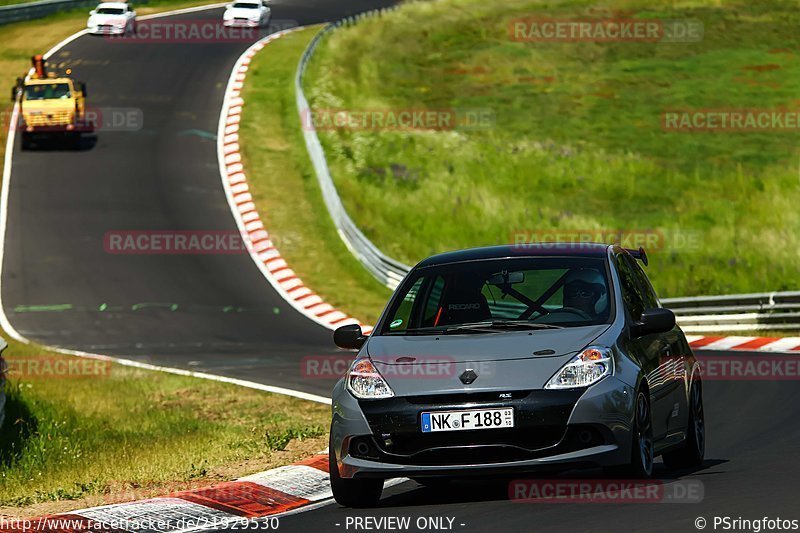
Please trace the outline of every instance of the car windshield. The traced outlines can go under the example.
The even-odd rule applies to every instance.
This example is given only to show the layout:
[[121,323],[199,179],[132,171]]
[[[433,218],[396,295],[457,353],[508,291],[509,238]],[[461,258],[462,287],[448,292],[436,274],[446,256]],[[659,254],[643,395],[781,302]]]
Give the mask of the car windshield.
[[68,99],[71,95],[70,86],[66,83],[51,83],[49,84],[40,84],[30,85],[25,88],[25,100],[31,100],[60,99]]
[[251,3],[234,3],[233,6],[234,8],[255,9],[259,8],[259,4]]
[[100,8],[96,10],[97,15],[98,14],[113,15],[120,15],[124,14],[124,10],[121,8]]
[[569,257],[547,258],[518,258],[475,261],[420,268],[403,283],[382,327],[381,334],[392,335],[416,335],[450,333],[474,333],[544,329],[555,327],[572,327],[610,323],[612,307],[604,259]]

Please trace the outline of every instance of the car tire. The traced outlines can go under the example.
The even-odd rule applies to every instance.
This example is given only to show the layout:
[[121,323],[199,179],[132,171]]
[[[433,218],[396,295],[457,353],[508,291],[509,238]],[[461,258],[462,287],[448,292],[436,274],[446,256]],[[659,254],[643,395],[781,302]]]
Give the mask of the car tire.
[[358,508],[374,507],[380,499],[383,490],[384,480],[368,478],[362,479],[352,478],[354,479],[341,478],[339,474],[337,463],[332,445],[329,449],[329,464],[330,482],[333,495],[336,502],[345,507]]
[[697,379],[692,385],[689,400],[689,408],[687,428],[687,436],[682,446],[678,449],[663,454],[664,464],[671,469],[679,469],[696,467],[703,464],[705,451],[705,426],[702,393],[702,383]]
[[645,389],[637,391],[634,409],[634,417],[632,431],[631,457],[628,464],[606,468],[605,472],[608,477],[620,478],[647,479],[651,478],[653,473],[654,453],[649,395]]
[[21,149],[24,150],[30,150],[32,146],[32,141],[30,136],[26,133],[22,133],[21,138]]

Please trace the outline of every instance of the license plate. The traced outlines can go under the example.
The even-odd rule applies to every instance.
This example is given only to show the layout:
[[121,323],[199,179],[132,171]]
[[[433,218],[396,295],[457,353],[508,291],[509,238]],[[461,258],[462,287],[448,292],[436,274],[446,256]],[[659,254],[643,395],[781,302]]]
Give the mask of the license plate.
[[423,412],[421,418],[421,432],[453,431],[504,428],[514,427],[513,408],[497,408],[493,409],[480,409],[456,411]]

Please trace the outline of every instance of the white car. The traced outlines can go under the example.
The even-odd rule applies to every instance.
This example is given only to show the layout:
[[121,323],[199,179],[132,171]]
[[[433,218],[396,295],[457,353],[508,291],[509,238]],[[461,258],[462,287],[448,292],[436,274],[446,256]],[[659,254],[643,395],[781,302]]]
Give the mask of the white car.
[[265,26],[269,22],[271,15],[271,9],[262,0],[238,0],[227,5],[223,17],[224,26],[255,27]]
[[87,27],[90,33],[95,34],[122,35],[136,32],[136,14],[130,5],[124,2],[103,2],[90,12],[90,16],[87,22]]

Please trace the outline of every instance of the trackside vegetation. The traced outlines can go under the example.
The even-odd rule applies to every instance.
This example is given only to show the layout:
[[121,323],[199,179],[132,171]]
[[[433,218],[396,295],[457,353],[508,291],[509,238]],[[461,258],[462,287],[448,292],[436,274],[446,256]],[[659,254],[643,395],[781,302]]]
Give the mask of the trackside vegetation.
[[4,354],[10,368],[6,422],[0,432],[0,514],[27,516],[55,510],[68,511],[76,507],[75,499],[88,506],[159,496],[179,490],[225,481],[303,458],[324,448],[330,407],[324,405],[225,384],[50,353],[37,346],[11,342]]
[[[668,121],[666,112],[704,110],[793,110],[800,103],[799,13],[792,2],[769,0],[761,2],[695,1],[657,3],[638,0],[609,2],[510,0],[436,0],[402,4],[398,10],[336,30],[321,43],[305,78],[305,90],[313,110],[383,111],[418,110],[491,111],[492,121],[471,127],[416,129],[350,126],[321,128],[320,134],[337,188],[349,213],[368,237],[384,252],[410,265],[433,252],[533,238],[626,235],[648,246],[652,264],[647,271],[662,297],[793,289],[800,285],[800,137],[797,126],[707,131]],[[702,23],[701,37],[687,42],[649,42],[525,41],[513,36],[513,21],[538,17],[558,20],[591,19],[684,20]]]

